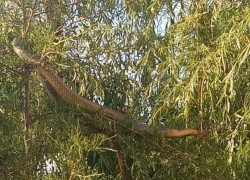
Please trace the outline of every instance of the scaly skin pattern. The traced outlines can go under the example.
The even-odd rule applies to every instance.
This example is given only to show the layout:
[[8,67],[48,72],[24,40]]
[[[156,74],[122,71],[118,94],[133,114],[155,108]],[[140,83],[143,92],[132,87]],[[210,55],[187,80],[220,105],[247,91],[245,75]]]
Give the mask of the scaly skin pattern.
[[164,137],[173,138],[188,136],[192,136],[190,135],[196,136],[201,134],[200,131],[193,129],[179,129],[181,130],[173,129],[166,129],[168,128],[161,130],[162,134]]
[[55,90],[57,93],[65,102],[76,105],[83,108],[88,111],[92,112],[96,112],[102,116],[103,117],[121,122],[125,120],[126,116],[123,114],[117,111],[107,108],[89,100],[79,95],[70,89],[69,86],[64,83],[60,77],[55,74],[52,70],[41,66],[37,66],[37,68],[38,72],[42,74],[43,76],[50,84]]
[[[85,98],[72,91],[68,85],[63,82],[63,80],[50,69],[43,66],[39,63],[39,59],[35,58],[30,54],[19,46],[17,44],[16,39],[13,43],[13,48],[18,57],[23,60],[27,64],[36,64],[37,70],[42,76],[42,77],[46,79],[49,84],[64,101],[68,103],[73,104],[80,107],[89,112],[93,112],[98,113],[101,117],[124,124],[127,124],[128,122],[125,114],[108,108],[100,105]],[[195,136],[207,139],[204,133],[194,129],[183,129],[177,130],[179,129],[162,128],[164,129],[159,130],[162,136],[166,138],[176,138],[188,136]],[[133,130],[143,133],[153,129],[155,127],[150,127],[145,124],[137,121],[134,125]]]

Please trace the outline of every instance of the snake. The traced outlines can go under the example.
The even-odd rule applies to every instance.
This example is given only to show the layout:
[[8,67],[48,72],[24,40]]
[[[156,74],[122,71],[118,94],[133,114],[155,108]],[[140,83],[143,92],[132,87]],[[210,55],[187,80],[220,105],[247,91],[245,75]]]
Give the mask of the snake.
[[[124,124],[129,124],[128,121],[129,118],[123,113],[120,112],[101,105],[95,102],[93,102],[79,95],[72,90],[55,72],[55,71],[48,67],[44,66],[41,62],[42,57],[36,57],[20,46],[17,38],[15,38],[12,43],[13,49],[16,55],[26,64],[33,64],[40,75],[44,79],[45,79],[47,84],[50,89],[51,95],[58,96],[63,99],[66,103],[75,105],[80,107],[89,112],[94,112],[103,118],[119,123]],[[190,128],[179,129],[167,128],[163,127],[161,128],[149,126],[149,125],[139,121],[135,121],[132,127],[133,130],[140,133],[144,133],[148,132],[157,131],[162,137],[167,138],[179,138],[187,136],[194,136],[206,139],[205,132]]]

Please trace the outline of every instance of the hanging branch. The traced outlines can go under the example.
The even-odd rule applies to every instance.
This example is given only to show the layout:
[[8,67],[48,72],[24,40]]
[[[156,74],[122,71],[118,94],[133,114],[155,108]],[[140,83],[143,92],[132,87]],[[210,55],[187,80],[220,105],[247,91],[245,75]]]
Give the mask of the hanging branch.
[[[31,124],[30,117],[29,119],[30,105],[30,94],[29,85],[29,81],[28,78],[24,85],[24,108],[23,112],[24,116],[24,142],[26,158],[28,156],[28,152],[30,139],[28,132],[29,131],[29,127]],[[28,65],[25,65],[24,68],[24,72],[25,76],[28,76],[29,72],[29,68]]]

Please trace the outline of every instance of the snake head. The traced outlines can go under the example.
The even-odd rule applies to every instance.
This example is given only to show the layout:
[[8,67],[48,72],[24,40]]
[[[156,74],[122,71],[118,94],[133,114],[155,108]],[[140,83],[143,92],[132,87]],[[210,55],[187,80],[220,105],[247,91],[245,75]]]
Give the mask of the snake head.
[[206,140],[204,141],[208,141],[209,140],[207,136],[206,135],[206,131],[199,131],[199,133],[195,135],[196,137]]
[[38,62],[39,58],[35,57],[27,51],[24,49],[23,48],[23,47],[19,45],[19,41],[20,42],[18,38],[14,38],[14,39],[11,44],[12,44],[14,51],[20,59],[22,59],[25,64],[40,64],[39,60]]
[[20,41],[21,43],[20,38],[14,38],[11,43],[12,46],[20,46]]

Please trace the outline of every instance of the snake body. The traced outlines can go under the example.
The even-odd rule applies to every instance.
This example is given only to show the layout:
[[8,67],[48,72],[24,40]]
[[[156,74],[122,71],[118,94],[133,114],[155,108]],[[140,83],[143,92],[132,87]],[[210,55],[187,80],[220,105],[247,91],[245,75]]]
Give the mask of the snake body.
[[[45,67],[39,63],[40,58],[35,58],[30,54],[19,46],[18,47],[17,42],[15,39],[13,42],[13,48],[18,57],[22,59],[26,64],[36,64],[36,68],[43,78],[44,77],[51,87],[56,94],[62,98],[65,102],[70,103],[83,108],[87,111],[92,112],[98,113],[101,117],[118,122],[124,124],[128,124],[128,121],[126,115],[122,113],[100,105],[85,98],[72,91],[68,85],[63,82],[63,81],[52,69]],[[166,138],[173,138],[189,136],[195,136],[204,138],[205,137],[204,133],[199,131],[195,129],[177,129],[163,128],[159,130],[161,135]],[[150,127],[146,124],[139,122],[135,122],[133,129],[136,131],[143,133],[153,129],[155,127]]]
[[49,83],[54,89],[57,93],[64,101],[81,107],[88,111],[94,112],[98,112],[101,116],[109,119],[116,120],[120,122],[125,120],[126,116],[124,114],[114,110],[107,108],[89,100],[79,95],[70,89],[68,85],[65,84],[59,76],[55,74],[53,70],[46,68],[42,66],[37,66],[37,68],[38,72],[42,74],[42,75]]

